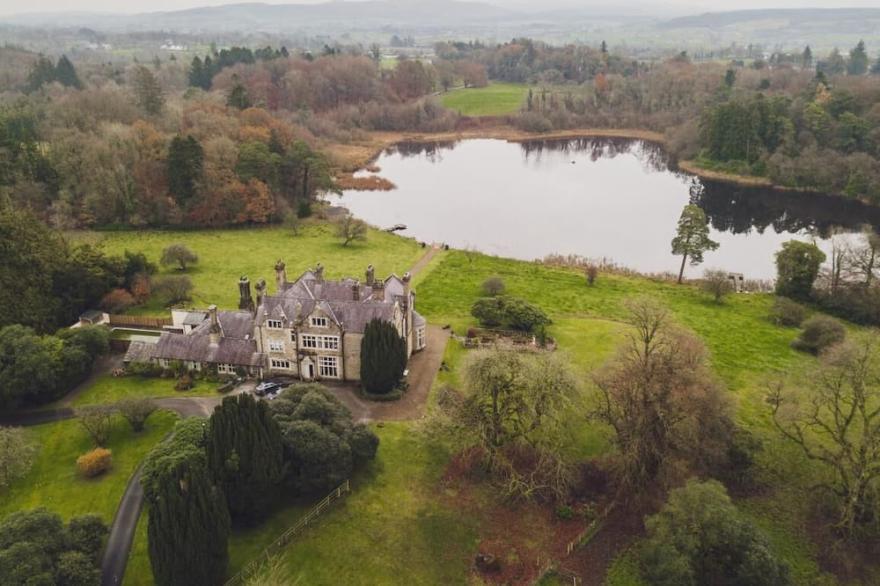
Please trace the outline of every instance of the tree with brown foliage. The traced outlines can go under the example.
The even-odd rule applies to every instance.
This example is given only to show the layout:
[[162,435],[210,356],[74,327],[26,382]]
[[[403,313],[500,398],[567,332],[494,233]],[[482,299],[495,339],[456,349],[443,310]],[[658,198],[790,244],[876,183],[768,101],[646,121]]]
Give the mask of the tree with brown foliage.
[[614,432],[612,440],[617,450],[617,474],[621,493],[639,493],[656,482],[667,483],[684,469],[709,466],[725,450],[731,427],[727,406],[719,385],[709,370],[705,346],[695,335],[674,326],[669,311],[651,299],[635,299],[627,303],[632,331],[617,356],[593,377],[600,396],[591,417],[610,426]]
[[839,508],[835,528],[848,538],[856,537],[859,529],[870,523],[876,523],[878,487],[880,476],[880,338],[875,334],[856,341],[849,341],[834,347],[822,357],[821,366],[813,379],[815,383],[808,393],[797,394],[786,390],[781,382],[772,385],[767,400],[770,405],[774,423],[784,437],[799,447],[810,461],[817,463],[831,473],[831,480],[819,486],[834,496]]

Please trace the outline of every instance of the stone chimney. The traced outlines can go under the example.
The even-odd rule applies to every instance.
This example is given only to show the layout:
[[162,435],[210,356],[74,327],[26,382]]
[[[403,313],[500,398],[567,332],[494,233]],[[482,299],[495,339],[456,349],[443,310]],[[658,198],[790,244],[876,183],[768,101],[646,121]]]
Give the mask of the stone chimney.
[[373,265],[371,264],[367,267],[365,275],[366,277],[365,282],[366,286],[373,286],[375,278],[375,274]]
[[402,280],[404,287],[404,294],[405,302],[408,308],[411,304],[411,274],[408,272],[403,275]]
[[373,300],[379,301],[383,301],[385,297],[384,290],[385,281],[375,280],[372,286],[372,296]]
[[360,283],[357,281],[353,281],[355,282],[351,285],[352,297],[352,301],[360,301]]
[[413,303],[411,287],[411,273],[408,272],[403,275],[402,280],[404,287],[404,295],[405,303],[404,307],[405,323],[404,329],[408,356],[412,353],[413,329]]
[[280,259],[275,263],[276,285],[276,289],[279,293],[283,290],[284,286],[287,282],[287,276],[285,268],[285,263]]
[[324,283],[324,268],[322,264],[318,263],[315,268],[314,273],[316,282],[320,283]]
[[248,276],[241,276],[239,282],[239,290],[240,296],[239,309],[246,310],[253,310],[253,301],[251,293],[250,282]]
[[265,279],[261,279],[255,284],[256,296],[256,306],[259,307],[263,302],[264,298],[266,295],[266,289],[267,287]]
[[218,344],[222,335],[222,330],[219,322],[217,306],[212,304],[208,309],[210,321],[210,326],[209,330],[210,336],[210,343],[214,345]]

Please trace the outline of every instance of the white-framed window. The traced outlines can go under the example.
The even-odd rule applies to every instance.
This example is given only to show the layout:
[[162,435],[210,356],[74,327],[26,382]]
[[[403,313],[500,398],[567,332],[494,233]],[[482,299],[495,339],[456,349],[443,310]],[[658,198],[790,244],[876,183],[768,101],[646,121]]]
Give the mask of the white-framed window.
[[223,374],[235,374],[235,369],[234,365],[228,364],[218,364],[217,369],[218,373]]
[[338,367],[338,361],[336,356],[318,356],[319,375],[322,377],[331,378],[339,378]]
[[321,327],[323,328],[328,327],[328,317],[311,317],[310,324],[314,327]]
[[270,352],[284,352],[284,341],[270,340],[268,344]]
[[269,319],[271,320],[267,320],[267,327],[271,329],[282,329],[283,327],[283,323],[281,320],[277,320]]
[[303,334],[301,338],[301,347],[305,349],[316,349],[339,350],[339,336],[320,336],[305,334]]
[[279,369],[290,369],[290,361],[281,359],[270,359],[270,364],[272,368]]
[[419,328],[417,331],[417,348],[421,348],[425,347],[425,333],[426,335],[425,329]]

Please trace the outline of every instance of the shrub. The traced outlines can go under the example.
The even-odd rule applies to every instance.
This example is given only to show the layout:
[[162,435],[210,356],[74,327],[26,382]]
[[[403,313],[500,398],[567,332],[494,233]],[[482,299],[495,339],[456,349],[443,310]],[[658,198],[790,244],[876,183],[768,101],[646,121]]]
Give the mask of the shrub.
[[90,478],[95,477],[107,471],[111,467],[112,461],[112,454],[110,450],[98,447],[78,457],[76,463],[79,473],[86,477]]
[[105,445],[109,438],[113,412],[113,408],[105,405],[94,405],[80,408],[76,410],[76,415],[80,424],[90,436],[96,446],[100,447]]
[[101,309],[110,313],[120,313],[135,305],[136,301],[132,294],[126,290],[121,288],[117,288],[110,291],[103,297],[100,303]]
[[816,354],[844,340],[846,333],[844,326],[838,321],[832,318],[822,315],[817,315],[807,320],[803,325],[803,330],[798,339],[791,343],[795,349],[809,352]]
[[6,488],[15,480],[25,475],[31,469],[36,452],[36,447],[29,439],[26,430],[20,427],[0,427],[0,489]]
[[145,301],[150,296],[152,289],[151,276],[146,273],[138,273],[133,277],[131,285],[131,292],[136,302],[141,303]]
[[540,327],[552,323],[547,315],[539,308],[521,299],[504,296],[479,299],[472,307],[471,313],[485,326],[492,327],[502,326],[526,332],[531,332]]
[[599,273],[599,267],[593,264],[589,264],[585,269],[585,275],[588,286],[594,286],[594,285]]
[[191,294],[193,287],[192,281],[186,275],[172,275],[158,279],[153,287],[153,292],[167,305],[171,305],[191,299]]
[[571,506],[567,505],[561,505],[556,508],[556,516],[563,520],[571,520],[574,516],[574,511]]
[[177,243],[169,246],[163,250],[160,262],[163,266],[175,266],[182,271],[186,270],[187,266],[198,262],[198,256],[183,244]]
[[722,485],[716,481],[701,482],[690,480],[685,487],[671,491],[668,501],[661,511],[647,519],[648,538],[641,550],[640,555],[648,583],[659,586],[688,586],[700,584],[731,585],[748,584],[754,586],[782,586],[790,583],[789,570],[785,563],[775,557],[765,536],[736,509]]
[[149,362],[132,362],[126,366],[126,374],[150,377],[157,377],[161,375],[163,371],[163,368],[157,364]]
[[482,288],[484,295],[493,297],[504,294],[506,288],[504,282],[500,276],[492,276],[485,280],[482,285]]
[[806,316],[806,309],[798,303],[786,297],[777,297],[771,309],[770,318],[777,325],[791,327],[800,327]]
[[880,325],[880,287],[874,286],[868,287],[861,284],[855,284],[838,286],[834,291],[829,290],[815,291],[814,298],[817,304],[825,311],[836,316],[856,323],[875,326]]
[[117,408],[122,417],[126,419],[134,432],[139,432],[143,431],[146,421],[152,413],[156,411],[157,407],[154,401],[148,398],[140,397],[134,397],[121,400],[117,404]]
[[704,272],[704,276],[700,284],[701,289],[705,292],[713,296],[715,302],[720,304],[726,296],[734,291],[733,285],[728,277],[728,274],[724,271],[711,269]]
[[193,378],[190,373],[186,372],[180,376],[175,384],[175,390],[180,391],[186,391],[192,389],[194,385]]

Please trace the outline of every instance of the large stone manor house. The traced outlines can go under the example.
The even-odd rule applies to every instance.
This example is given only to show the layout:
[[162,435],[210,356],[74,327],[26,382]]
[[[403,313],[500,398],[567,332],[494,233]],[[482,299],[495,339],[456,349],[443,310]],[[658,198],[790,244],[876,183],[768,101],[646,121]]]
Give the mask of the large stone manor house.
[[239,282],[239,311],[220,311],[213,305],[204,311],[175,310],[172,314],[173,325],[160,336],[158,343],[138,359],[150,360],[166,367],[173,361],[179,361],[194,371],[215,368],[220,374],[245,373],[258,376],[284,375],[309,380],[357,381],[360,377],[360,349],[365,327],[373,318],[390,322],[407,342],[408,355],[426,348],[426,321],[415,310],[415,294],[411,289],[409,272],[402,277],[392,275],[383,280],[376,279],[372,265],[367,268],[364,283],[353,277],[335,281],[325,280],[323,267],[319,264],[289,283],[284,262],[278,261],[275,266],[275,293],[270,295],[264,279],[256,282],[253,298],[249,279],[242,276]]

